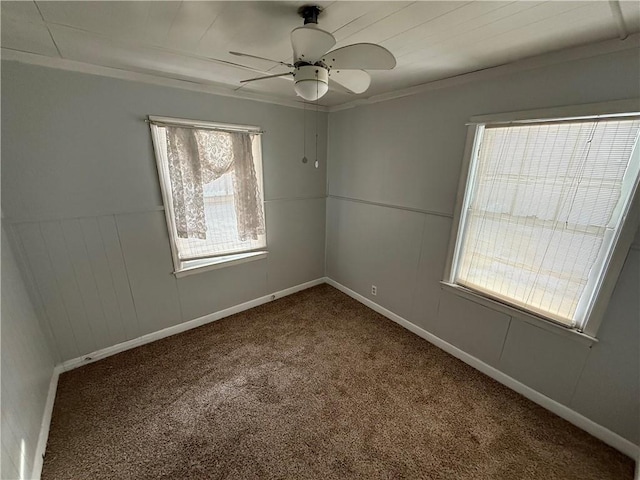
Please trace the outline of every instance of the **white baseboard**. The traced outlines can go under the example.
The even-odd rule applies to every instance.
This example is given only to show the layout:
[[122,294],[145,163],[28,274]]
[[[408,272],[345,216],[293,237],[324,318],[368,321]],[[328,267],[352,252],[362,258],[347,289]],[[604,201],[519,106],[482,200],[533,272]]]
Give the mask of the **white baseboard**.
[[33,462],[31,478],[36,479],[40,479],[43,466],[44,455],[46,450],[46,446],[48,438],[52,415],[56,394],[59,376],[62,371],[62,367],[58,365],[53,370],[41,423],[40,433],[39,434]]
[[317,279],[301,284],[222,310],[188,321],[121,343],[101,349],[86,355],[65,361],[60,366],[63,371],[68,371],[93,362],[142,345],[201,326],[274,300],[326,282],[326,278],[322,277]]
[[189,321],[125,342],[62,363],[54,368],[44,411],[32,472],[32,478],[39,479],[41,474],[58,382],[58,378],[61,373],[118,353],[209,323],[320,284],[327,283],[342,291],[356,300],[395,322],[492,378],[568,421],[623,453],[635,459],[640,456],[640,448],[622,437],[565,406],[519,382],[496,369],[379,305],[330,278],[323,277],[268,295]]
[[495,368],[487,364],[392,312],[328,277],[326,282],[363,304],[393,321],[490,377],[571,423],[635,460],[639,458],[640,452],[640,447],[608,429],[598,424],[560,403],[523,384]]
[[43,461],[47,443],[59,377],[61,373],[142,345],[201,326],[206,324],[292,294],[326,282],[326,276],[282,290],[229,308],[149,334],[109,347],[99,350],[87,355],[66,361],[56,366],[53,370],[39,434],[32,471],[32,479],[40,479],[43,466]]

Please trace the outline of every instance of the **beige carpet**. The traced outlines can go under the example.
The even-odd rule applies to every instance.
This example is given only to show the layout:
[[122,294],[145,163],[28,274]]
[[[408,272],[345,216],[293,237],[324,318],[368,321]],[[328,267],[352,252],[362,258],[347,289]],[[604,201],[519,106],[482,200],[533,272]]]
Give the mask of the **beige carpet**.
[[633,478],[632,460],[325,284],[219,321],[109,358],[66,373],[60,377],[43,474],[44,480],[153,479],[461,479],[569,479],[620,480]]

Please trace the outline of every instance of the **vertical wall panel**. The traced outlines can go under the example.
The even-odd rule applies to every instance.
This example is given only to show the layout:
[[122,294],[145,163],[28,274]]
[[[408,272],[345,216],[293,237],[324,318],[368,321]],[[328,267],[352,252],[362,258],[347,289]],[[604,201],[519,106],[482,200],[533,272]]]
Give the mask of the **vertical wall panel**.
[[95,277],[92,271],[91,262],[88,255],[83,233],[78,219],[64,220],[61,224],[70,258],[85,308],[86,316],[84,322],[90,326],[96,348],[100,349],[113,344],[107,325],[100,298],[97,289]]
[[17,230],[28,260],[29,266],[34,276],[38,290],[43,302],[47,318],[50,324],[56,344],[63,359],[75,358],[80,354],[77,345],[75,334],[72,328],[58,285],[52,264],[38,224],[34,223],[26,223],[17,226]]
[[444,291],[440,300],[438,315],[431,321],[426,321],[428,330],[444,340],[458,347],[477,358],[493,366],[497,366],[508,329],[511,317],[505,314],[482,306]]
[[[8,462],[13,468],[9,468],[9,471],[13,470],[20,472],[21,469],[25,471],[26,467],[25,462],[21,461],[21,440],[14,432],[14,427],[10,426],[10,420],[4,413],[4,408],[1,416],[2,426],[0,433],[0,441],[4,449],[5,449]],[[2,472],[2,478],[15,479],[20,479],[20,476],[12,477],[5,477],[4,458],[1,466]]]
[[281,290],[319,278],[324,276],[324,255],[317,255],[321,250],[324,254],[325,220],[325,198],[318,198],[295,201],[285,201],[267,202],[265,211],[267,227],[267,246],[269,253],[267,260],[268,268],[268,291],[272,292]]
[[106,257],[108,261],[109,267],[113,281],[114,288],[127,340],[135,338],[141,335],[130,286],[128,275],[126,269],[116,224],[115,217],[110,215],[98,217],[98,222]]
[[[49,338],[43,330],[41,322],[37,317],[19,269],[16,235],[11,240],[3,224],[2,231],[2,273],[1,309],[2,333],[0,340],[1,372],[0,376],[2,404],[1,438],[2,454],[0,468],[0,478],[5,479],[21,478],[22,479],[33,478],[31,470],[34,463],[36,448],[55,360]],[[30,239],[37,238],[41,232],[32,226],[23,229],[26,237]],[[30,249],[34,252],[33,258],[38,258],[34,249]]]
[[[423,215],[419,213],[333,198],[328,200],[328,238],[327,273],[329,277],[367,297],[384,307],[406,318],[410,318],[423,226]],[[371,294],[371,285],[377,285],[377,297]]]
[[640,431],[638,427],[640,412],[640,250],[630,250],[598,335],[600,341],[591,348],[571,402],[571,407],[589,418],[618,432],[636,444],[640,444]]
[[176,280],[174,274],[167,229],[164,213],[156,211],[116,216],[116,221],[140,326],[140,334],[151,333],[181,323],[182,319]]
[[60,222],[41,222],[40,227],[51,261],[69,321],[73,330],[78,349],[82,354],[96,350],[97,346],[89,319],[90,315],[87,310],[87,306],[81,294],[81,281],[77,276]]
[[3,441],[1,449],[1,455],[0,474],[2,478],[9,479],[19,478],[19,473],[17,469],[18,467],[14,466],[11,455],[5,447]]
[[60,355],[55,344],[52,334],[50,325],[46,319],[46,314],[42,300],[39,293],[33,273],[29,267],[28,260],[25,254],[17,229],[11,225],[5,225],[5,232],[7,236],[7,240],[14,248],[15,260],[22,275],[29,298],[34,309],[39,322],[40,327],[46,338],[47,343],[50,345],[53,354],[58,362],[60,359]]
[[442,280],[447,256],[442,253],[447,251],[452,220],[446,217],[430,215],[424,215],[424,221],[421,250],[413,302],[412,315],[409,319],[414,323],[424,328],[435,320],[442,292],[440,282]]
[[66,352],[75,351],[74,356],[63,355],[64,359],[74,358],[139,336],[136,316],[115,222],[112,216],[19,224],[15,228],[25,251],[29,268],[35,279],[37,293],[43,297],[43,313],[56,337],[56,344]]
[[[241,264],[231,267],[225,267],[176,279],[178,287],[184,320],[190,320],[240,304],[264,296],[269,292],[267,288],[267,259],[262,259]],[[242,284],[242,288],[237,287]]]
[[514,318],[511,323],[500,360],[499,368],[507,374],[538,391],[567,405],[570,400],[589,351],[589,346],[539,327]]
[[112,344],[124,342],[127,338],[123,320],[115,291],[113,278],[106,255],[104,246],[98,222],[98,218],[93,217],[91,218],[83,218],[79,220],[91,268],[96,284],[97,289],[102,307],[104,320],[109,333],[110,340]]

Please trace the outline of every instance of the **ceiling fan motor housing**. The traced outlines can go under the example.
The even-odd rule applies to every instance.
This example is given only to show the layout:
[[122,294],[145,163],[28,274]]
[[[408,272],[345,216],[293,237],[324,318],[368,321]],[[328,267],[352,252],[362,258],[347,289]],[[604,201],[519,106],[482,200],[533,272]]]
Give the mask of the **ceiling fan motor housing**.
[[314,101],[323,96],[328,90],[328,80],[329,76],[327,68],[317,65],[307,65],[296,66],[294,74],[295,84],[295,90],[297,94],[306,100],[310,101]]

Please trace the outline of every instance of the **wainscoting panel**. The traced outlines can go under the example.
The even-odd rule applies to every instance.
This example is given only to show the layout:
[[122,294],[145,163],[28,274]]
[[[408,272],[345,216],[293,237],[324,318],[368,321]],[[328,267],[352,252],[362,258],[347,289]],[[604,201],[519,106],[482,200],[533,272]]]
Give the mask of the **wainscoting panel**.
[[184,321],[192,320],[263,296],[267,294],[267,259],[261,259],[227,267],[178,278],[177,282]]
[[43,299],[44,311],[51,328],[56,345],[62,358],[73,358],[135,337],[138,333],[137,323],[116,226],[113,216],[103,216],[15,224],[14,228],[36,284],[37,294]]
[[508,375],[517,378],[523,383],[542,393],[566,405],[570,405],[571,398],[590,349],[590,345],[575,341],[568,341],[566,337],[561,336],[532,324],[513,318],[504,345],[502,355],[500,359],[499,369]]
[[100,235],[110,271],[114,289],[117,299],[121,321],[125,330],[127,339],[131,339],[136,338],[141,335],[130,286],[127,271],[125,264],[114,215],[96,217],[99,227]]
[[173,274],[173,266],[164,212],[156,211],[117,215],[116,222],[137,313],[141,335],[151,333],[183,322],[176,280]]
[[[25,223],[16,226],[17,234],[25,253],[29,267],[33,274],[37,291],[42,301],[47,321],[50,325],[57,350],[63,359],[77,357],[83,353],[78,347],[77,335],[72,326],[63,298],[62,293],[58,284],[55,271],[46,245],[38,223]],[[88,351],[90,351],[90,345],[87,345]]]
[[92,289],[92,295],[96,296],[102,307],[104,317],[109,320],[105,322],[111,343],[118,343],[125,339],[129,339],[121,313],[116,292],[114,286],[114,281],[101,234],[98,218],[83,218],[78,221],[84,238],[88,263],[91,267],[91,272],[94,276],[96,289]]
[[69,252],[71,247],[67,242],[67,237],[63,232],[62,222],[44,222],[39,225],[51,262],[62,300],[77,343],[90,351],[97,349],[97,345],[106,340],[98,336],[97,324],[92,326],[87,320],[91,318],[91,323],[98,319],[92,317],[88,308],[90,299],[83,298],[81,287],[86,281],[82,276],[82,272],[75,271],[75,267]]
[[279,291],[324,276],[325,226],[325,197],[276,201],[267,202],[265,210],[267,227],[267,244],[269,253],[267,259],[268,270],[267,287],[267,292]]

